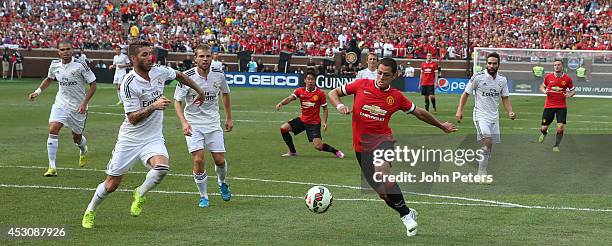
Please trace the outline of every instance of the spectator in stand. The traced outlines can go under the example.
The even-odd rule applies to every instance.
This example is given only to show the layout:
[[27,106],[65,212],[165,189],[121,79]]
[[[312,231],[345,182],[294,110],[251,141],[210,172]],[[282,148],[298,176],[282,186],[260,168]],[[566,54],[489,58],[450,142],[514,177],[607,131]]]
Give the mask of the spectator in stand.
[[[220,52],[235,53],[244,50],[250,50],[257,54],[278,54],[283,49],[293,52],[301,50],[307,55],[331,55],[351,40],[357,41],[382,56],[384,41],[394,45],[396,56],[424,58],[427,52],[453,59],[452,49],[457,60],[467,56],[465,42],[468,9],[465,1],[453,0],[423,2],[416,4],[412,1],[363,0],[351,1],[322,1],[314,4],[310,1],[268,1],[264,4],[260,1],[181,1],[180,5],[171,1],[132,1],[116,6],[113,1],[94,1],[66,0],[57,2],[33,0],[29,1],[9,1],[5,8],[18,10],[12,11],[1,9],[0,24],[5,44],[15,44],[22,48],[45,48],[54,47],[60,38],[70,38],[77,41],[77,46],[87,49],[112,49],[112,44],[125,43],[133,39],[144,39],[170,50],[184,50],[202,43],[214,42]],[[492,47],[562,49],[593,49],[612,50],[612,9],[607,1],[596,0],[566,1],[550,4],[550,0],[517,0],[513,1],[496,1],[494,8],[489,1],[473,1],[472,6],[472,46]]]
[[5,79],[7,78],[10,68],[11,62],[11,56],[10,52],[8,48],[5,48],[2,57],[2,78]]
[[250,60],[248,64],[247,63],[248,72],[257,72],[257,70],[258,66],[256,60],[255,62],[255,57],[251,57],[251,62]]

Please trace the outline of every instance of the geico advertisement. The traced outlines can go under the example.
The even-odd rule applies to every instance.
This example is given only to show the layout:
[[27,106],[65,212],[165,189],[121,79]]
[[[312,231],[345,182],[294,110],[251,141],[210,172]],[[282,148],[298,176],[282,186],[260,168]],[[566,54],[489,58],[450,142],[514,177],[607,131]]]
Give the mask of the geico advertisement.
[[231,72],[227,72],[225,74],[228,85],[237,86],[241,86],[254,87],[258,86],[263,87],[299,87],[301,79],[301,74],[285,73],[253,73]]

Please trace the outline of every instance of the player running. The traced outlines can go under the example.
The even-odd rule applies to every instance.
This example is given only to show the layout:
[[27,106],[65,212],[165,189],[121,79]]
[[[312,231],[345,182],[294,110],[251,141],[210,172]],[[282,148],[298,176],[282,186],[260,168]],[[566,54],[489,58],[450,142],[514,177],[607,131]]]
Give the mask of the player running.
[[[85,128],[87,117],[88,104],[96,90],[96,77],[87,64],[77,61],[73,56],[72,42],[66,41],[60,41],[57,46],[60,59],[52,61],[49,67],[47,76],[35,91],[28,96],[29,100],[33,101],[50,85],[53,80],[57,80],[59,84],[59,89],[56,95],[55,101],[51,109],[49,120],[49,133],[47,141],[47,146],[49,167],[43,175],[46,177],[52,177],[57,176],[56,163],[56,157],[59,146],[58,134],[63,126],[67,126],[71,128],[74,142],[80,150],[79,159],[79,166],[82,167],[87,164],[87,151],[88,153],[87,141],[83,133]],[[89,85],[89,90],[86,90],[85,85]]]
[[[305,81],[305,87],[298,88],[289,96],[276,105],[276,111],[281,110],[283,106],[294,100],[299,99],[301,107],[301,113],[300,117],[295,118],[288,122],[283,123],[280,128],[282,137],[289,149],[288,153],[281,155],[284,157],[290,157],[297,156],[297,152],[294,146],[290,132],[293,132],[295,136],[306,130],[308,140],[313,143],[314,148],[320,151],[326,151],[334,154],[339,158],[344,158],[344,153],[327,144],[322,142],[321,125],[326,132],[328,126],[327,122],[328,116],[327,104],[325,94],[322,90],[315,85],[316,74],[314,69],[307,69],[304,79]],[[321,106],[323,109],[323,119],[321,122],[320,111]]]
[[[560,60],[555,60],[553,64],[554,73],[550,73],[545,76],[543,83],[540,87],[541,92],[547,95],[544,108],[541,125],[541,134],[538,141],[543,144],[548,132],[548,127],[552,122],[555,117],[557,121],[557,131],[555,144],[553,147],[553,152],[560,152],[559,146],[563,138],[567,115],[567,110],[566,97],[573,97],[575,93],[573,82],[571,78],[563,72],[563,62]],[[568,89],[570,93],[566,93]]]
[[113,84],[114,84],[117,91],[118,100],[117,105],[121,105],[120,86],[122,81],[124,77],[127,73],[127,68],[131,67],[129,57],[121,52],[121,47],[118,45],[114,47],[115,55],[113,58],[113,64],[109,66],[109,69],[115,69],[113,80]]
[[205,168],[204,147],[210,151],[215,164],[215,171],[217,175],[217,181],[223,201],[228,201],[232,198],[226,179],[228,166],[225,157],[225,149],[223,131],[220,124],[219,105],[219,95],[222,95],[224,108],[226,117],[225,130],[229,132],[233,127],[229,89],[222,71],[211,67],[212,56],[211,49],[208,45],[202,45],[195,48],[195,61],[197,66],[186,71],[185,74],[194,81],[204,90],[204,102],[198,106],[194,101],[197,94],[193,89],[189,89],[178,82],[174,96],[175,111],[181,123],[186,140],[188,149],[194,162],[193,171],[194,180],[200,194],[199,207],[204,208],[210,206],[207,191],[208,176]]
[[[330,101],[338,110],[342,114],[352,114],[353,145],[357,159],[360,165],[362,174],[369,184],[390,207],[399,213],[401,219],[407,230],[407,236],[413,236],[417,234],[417,211],[407,206],[399,186],[394,182],[377,182],[374,178],[375,172],[380,172],[387,176],[390,163],[383,164],[381,169],[373,164],[373,151],[394,149],[394,139],[389,124],[392,114],[400,110],[406,113],[412,114],[422,121],[439,128],[447,133],[456,131],[455,125],[448,122],[441,123],[430,113],[418,107],[398,90],[390,86],[391,82],[399,75],[396,61],[391,58],[382,58],[378,66],[378,76],[376,80],[360,79],[335,89],[329,92]],[[355,95],[352,110],[343,104],[339,97]]]
[[[474,75],[467,84],[465,90],[460,99],[456,113],[456,119],[460,122],[463,118],[463,111],[469,95],[474,95],[475,99],[475,104],[473,112],[473,119],[477,134],[477,140],[483,143],[483,157],[478,163],[478,168],[477,175],[486,176],[488,163],[492,149],[492,143],[500,143],[499,110],[499,98],[501,97],[503,105],[509,116],[513,121],[517,115],[513,112],[511,103],[509,99],[509,92],[506,77],[497,72],[500,65],[500,56],[496,53],[490,53],[487,57],[487,68],[486,72],[482,71]],[[483,183],[489,183],[493,180],[484,178]]]
[[134,69],[126,75],[121,85],[121,97],[126,117],[119,130],[116,144],[112,153],[112,157],[107,166],[107,178],[97,186],[96,190],[83,216],[82,223],[83,228],[93,228],[95,218],[95,209],[103,200],[107,196],[118,188],[124,175],[132,168],[134,161],[140,160],[149,170],[143,183],[133,191],[133,200],[130,210],[131,216],[139,216],[142,211],[142,207],[145,201],[144,195],[162,181],[169,170],[169,159],[162,131],[163,127],[163,111],[172,103],[163,94],[165,81],[176,79],[181,83],[190,87],[199,92],[193,101],[202,102],[204,95],[202,89],[192,80],[182,73],[167,67],[154,65],[152,58],[152,50],[148,42],[137,42],[129,45],[128,54]]

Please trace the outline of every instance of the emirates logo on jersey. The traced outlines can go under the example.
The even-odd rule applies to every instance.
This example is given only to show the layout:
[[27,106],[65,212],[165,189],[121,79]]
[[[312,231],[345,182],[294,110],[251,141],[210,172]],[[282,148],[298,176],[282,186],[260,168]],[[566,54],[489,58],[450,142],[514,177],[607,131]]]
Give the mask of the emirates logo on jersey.
[[388,96],[386,99],[387,104],[391,106],[392,105],[393,105],[395,100],[394,99],[392,96]]
[[364,105],[362,108],[362,110],[369,112],[372,115],[382,115],[382,116],[386,115],[387,111],[382,109],[378,106],[372,105]]

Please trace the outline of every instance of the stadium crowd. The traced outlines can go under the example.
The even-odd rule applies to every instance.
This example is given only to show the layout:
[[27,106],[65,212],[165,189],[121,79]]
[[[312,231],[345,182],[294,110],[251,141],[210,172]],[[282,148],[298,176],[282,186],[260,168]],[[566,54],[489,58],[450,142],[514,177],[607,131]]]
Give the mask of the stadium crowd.
[[[414,57],[422,58],[429,51],[444,59],[459,59],[465,57],[466,50],[468,7],[467,1],[449,0],[418,1],[414,0],[362,0],[352,1],[330,0],[326,1],[306,0],[281,1],[277,0],[178,0],[154,1],[132,0],[127,1],[45,0],[3,0],[0,12],[0,34],[3,44],[13,44],[25,48],[54,47],[59,39],[69,37],[83,49],[111,49],[113,45],[127,43],[134,39],[144,39],[171,51],[191,51],[199,42],[213,44],[213,51],[231,53],[246,50],[259,54],[278,54],[282,49],[301,55],[329,56],[347,47],[352,41],[361,48],[376,52],[381,56]],[[612,50],[612,11],[609,0],[471,0],[471,42],[474,47],[504,47],[558,49],[589,49]]]

